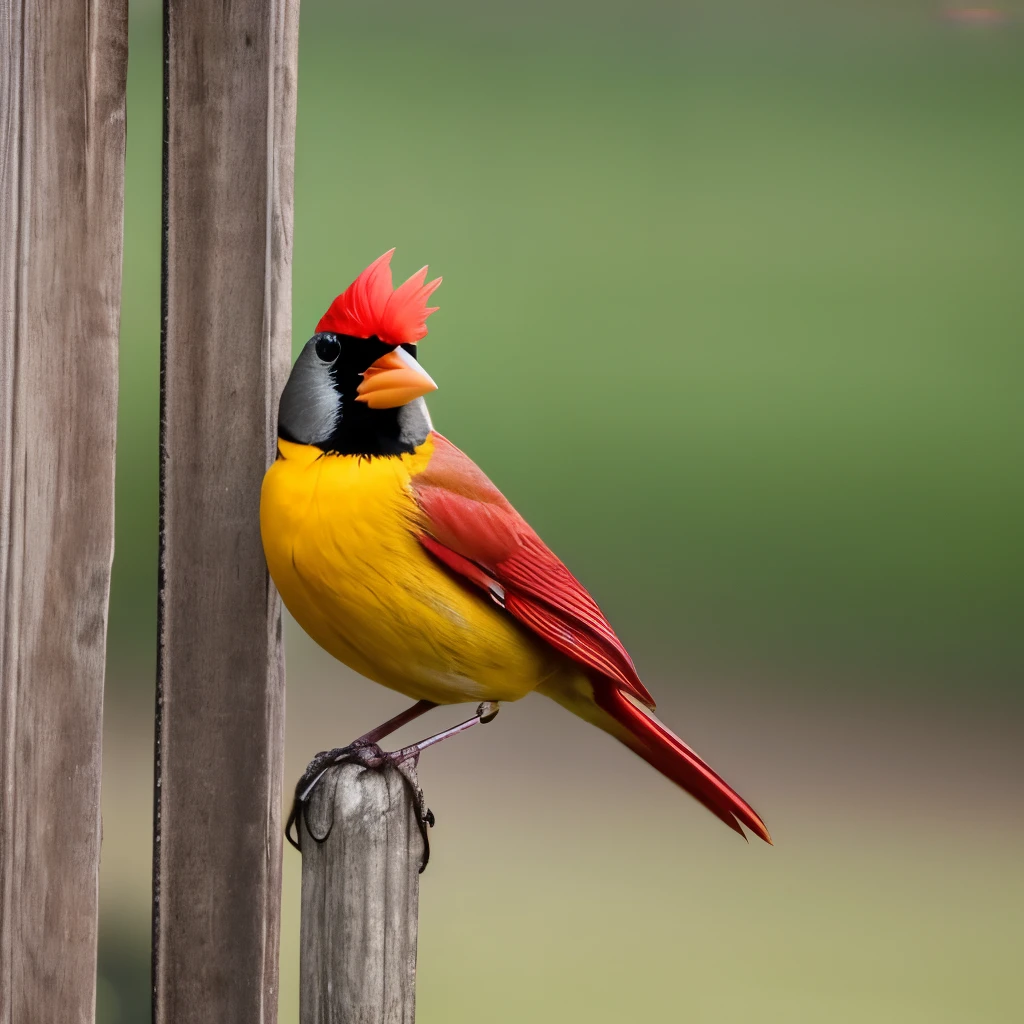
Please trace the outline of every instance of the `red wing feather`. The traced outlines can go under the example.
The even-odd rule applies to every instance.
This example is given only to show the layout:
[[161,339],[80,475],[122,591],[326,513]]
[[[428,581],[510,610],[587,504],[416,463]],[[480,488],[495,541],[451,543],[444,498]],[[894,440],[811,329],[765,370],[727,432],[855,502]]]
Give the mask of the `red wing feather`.
[[623,731],[610,730],[632,750],[663,774],[688,792],[734,831],[743,834],[737,819],[770,845],[772,841],[766,825],[756,811],[691,748],[663,724],[630,702],[622,692],[595,687],[595,702],[604,713],[610,716]]
[[420,538],[425,548],[452,570],[492,595],[508,612],[559,651],[620,687],[652,709],[655,703],[638,676],[629,655],[591,596],[524,520],[472,460],[439,434],[433,433],[434,450],[427,468],[412,479],[413,490],[426,519],[426,531]]

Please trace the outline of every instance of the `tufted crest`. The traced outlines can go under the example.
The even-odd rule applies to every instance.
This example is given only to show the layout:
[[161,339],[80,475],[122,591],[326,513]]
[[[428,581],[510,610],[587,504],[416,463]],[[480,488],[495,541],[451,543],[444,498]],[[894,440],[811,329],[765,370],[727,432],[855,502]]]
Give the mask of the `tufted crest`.
[[441,282],[440,277],[426,283],[427,267],[425,266],[397,288],[393,288],[390,261],[395,249],[391,249],[368,266],[342,294],[337,296],[317,326],[317,332],[330,332],[362,338],[376,337],[387,344],[395,345],[416,343],[427,334],[426,318],[438,308],[425,305],[428,299]]

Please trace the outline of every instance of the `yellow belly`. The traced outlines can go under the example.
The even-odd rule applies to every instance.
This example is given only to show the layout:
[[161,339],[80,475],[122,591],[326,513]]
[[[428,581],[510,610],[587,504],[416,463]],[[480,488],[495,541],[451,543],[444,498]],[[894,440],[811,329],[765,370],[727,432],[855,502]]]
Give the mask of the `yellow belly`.
[[445,703],[517,700],[564,667],[562,659],[482,595],[454,579],[427,554],[416,539],[421,514],[410,490],[410,476],[428,462],[433,444],[429,438],[414,454],[390,458],[326,455],[314,447],[279,441],[280,456],[266,473],[261,496],[261,533],[270,572],[288,610],[320,647],[365,676],[413,698]]

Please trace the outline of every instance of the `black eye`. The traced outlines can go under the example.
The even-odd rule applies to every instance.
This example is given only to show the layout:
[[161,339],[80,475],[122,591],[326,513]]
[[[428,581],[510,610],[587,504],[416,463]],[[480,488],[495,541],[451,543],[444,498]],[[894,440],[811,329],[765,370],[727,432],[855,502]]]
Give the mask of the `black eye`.
[[340,345],[338,339],[333,335],[324,334],[317,338],[315,346],[315,350],[318,358],[327,363],[333,363],[338,357],[340,353]]

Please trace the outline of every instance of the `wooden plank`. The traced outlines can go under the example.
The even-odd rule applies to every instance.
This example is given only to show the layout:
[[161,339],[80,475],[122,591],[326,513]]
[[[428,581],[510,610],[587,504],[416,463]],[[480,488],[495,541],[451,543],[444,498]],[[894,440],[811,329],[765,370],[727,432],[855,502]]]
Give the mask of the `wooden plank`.
[[154,1020],[159,1024],[253,1024],[276,1021],[282,831],[283,675],[279,600],[268,579],[259,536],[258,513],[261,478],[275,451],[277,400],[290,364],[290,278],[298,0],[166,0],[164,323],[162,351],[161,570],[158,677],[154,873]]
[[0,5],[0,1023],[88,1022],[94,1018],[100,836],[101,716],[109,587],[113,540],[117,351],[121,279],[127,37],[127,0],[1,0]]
[[329,769],[312,795],[304,820],[300,822],[302,854],[302,890],[300,1024],[413,1024],[415,1017],[415,981],[418,926],[419,870],[425,849],[412,790],[398,770],[389,764],[379,769],[344,763]]

